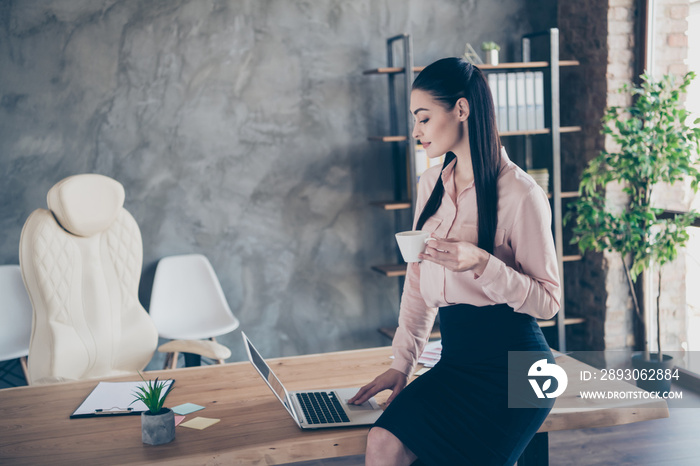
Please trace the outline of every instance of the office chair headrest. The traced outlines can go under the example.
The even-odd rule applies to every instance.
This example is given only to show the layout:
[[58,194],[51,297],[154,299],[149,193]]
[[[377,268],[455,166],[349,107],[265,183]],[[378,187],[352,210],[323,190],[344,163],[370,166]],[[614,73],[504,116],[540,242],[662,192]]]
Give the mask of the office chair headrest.
[[109,228],[116,218],[124,203],[125,193],[123,186],[115,180],[105,176],[96,174],[82,174],[65,178],[53,186],[49,191],[47,197],[47,203],[59,224],[67,231],[77,236],[84,237],[92,236]]

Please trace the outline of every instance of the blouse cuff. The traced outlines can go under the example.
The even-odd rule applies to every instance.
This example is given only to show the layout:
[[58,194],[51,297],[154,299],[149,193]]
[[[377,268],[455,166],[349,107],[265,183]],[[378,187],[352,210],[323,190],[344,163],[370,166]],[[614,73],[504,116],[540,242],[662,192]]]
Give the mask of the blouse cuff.
[[499,275],[501,267],[504,263],[497,258],[492,255],[490,255],[486,266],[483,273],[479,276],[475,278],[476,282],[483,287],[490,285],[497,277]]
[[416,364],[413,364],[407,361],[403,361],[395,358],[390,367],[390,368],[398,371],[410,378],[415,368]]

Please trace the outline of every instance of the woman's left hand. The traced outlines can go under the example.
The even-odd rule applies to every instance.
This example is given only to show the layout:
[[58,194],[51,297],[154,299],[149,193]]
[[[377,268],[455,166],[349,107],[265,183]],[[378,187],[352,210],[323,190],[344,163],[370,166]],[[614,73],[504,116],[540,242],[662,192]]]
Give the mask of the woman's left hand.
[[454,272],[462,272],[468,270],[472,270],[478,277],[483,273],[490,256],[487,252],[468,242],[455,239],[445,238],[437,238],[431,235],[427,242],[425,253],[419,255],[419,259],[433,262],[446,268]]

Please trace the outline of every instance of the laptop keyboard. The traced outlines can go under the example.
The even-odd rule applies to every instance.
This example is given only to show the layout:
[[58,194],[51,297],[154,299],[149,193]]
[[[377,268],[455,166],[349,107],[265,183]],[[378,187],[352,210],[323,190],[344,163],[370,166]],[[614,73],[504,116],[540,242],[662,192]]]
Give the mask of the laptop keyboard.
[[334,392],[308,392],[304,393],[297,393],[296,396],[307,420],[309,424],[341,423],[350,422],[345,412],[337,398]]

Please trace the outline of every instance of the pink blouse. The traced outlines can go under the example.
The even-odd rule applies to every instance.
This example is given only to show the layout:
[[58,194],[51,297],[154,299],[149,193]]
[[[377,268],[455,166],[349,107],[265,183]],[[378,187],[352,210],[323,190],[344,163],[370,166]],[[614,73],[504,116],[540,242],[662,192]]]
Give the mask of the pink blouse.
[[[560,309],[560,289],[558,265],[551,229],[551,210],[546,194],[526,173],[510,160],[503,150],[498,185],[499,194],[497,227],[494,248],[483,274],[477,277],[473,271],[453,272],[432,262],[409,263],[400,307],[399,326],[393,341],[394,360],[391,367],[407,375],[411,375],[430,333],[439,307],[462,303],[483,306],[505,303],[518,312],[542,319],[551,319]],[[454,168],[456,160],[447,166],[442,174],[445,191],[440,208],[424,225],[422,230],[433,233],[440,238],[454,238],[478,244],[476,192],[473,183],[458,194],[454,188]],[[427,170],[421,177],[418,189],[414,226],[440,174],[441,166],[436,166]]]

